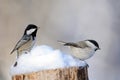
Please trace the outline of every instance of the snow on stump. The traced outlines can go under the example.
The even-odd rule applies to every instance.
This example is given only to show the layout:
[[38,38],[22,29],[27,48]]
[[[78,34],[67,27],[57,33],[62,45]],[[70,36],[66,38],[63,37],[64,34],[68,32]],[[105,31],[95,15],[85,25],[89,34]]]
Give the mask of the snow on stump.
[[32,49],[32,50],[29,54],[29,51],[27,54],[23,53],[24,54],[20,56],[18,60],[15,61],[15,62],[10,69],[10,73],[12,78],[12,80],[88,80],[88,76],[87,67],[85,67],[86,63],[83,61],[81,61],[72,57],[72,56],[61,52],[60,50],[54,50],[50,47],[46,46],[42,45],[44,46],[38,46]]

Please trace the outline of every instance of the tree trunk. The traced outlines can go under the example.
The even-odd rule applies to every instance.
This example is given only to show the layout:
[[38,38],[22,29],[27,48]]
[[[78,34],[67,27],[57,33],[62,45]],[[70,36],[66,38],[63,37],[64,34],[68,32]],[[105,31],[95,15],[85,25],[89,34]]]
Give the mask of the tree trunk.
[[82,69],[79,67],[72,67],[68,68],[57,69],[49,70],[45,70],[37,72],[27,73],[29,74],[23,74],[12,76],[12,80],[88,80],[88,74],[87,67],[86,67]]

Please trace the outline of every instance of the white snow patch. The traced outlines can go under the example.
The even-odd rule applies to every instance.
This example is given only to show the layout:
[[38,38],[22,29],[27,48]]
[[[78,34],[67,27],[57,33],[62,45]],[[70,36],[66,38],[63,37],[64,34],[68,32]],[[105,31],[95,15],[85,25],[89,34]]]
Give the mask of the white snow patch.
[[30,53],[29,51],[27,54],[24,53],[14,62],[17,62],[17,64],[18,65],[14,66],[15,63],[11,66],[10,70],[10,74],[13,75],[15,75],[27,73],[34,72],[42,70],[52,69],[61,68],[70,67],[77,66],[75,67],[79,66],[83,67],[87,64],[83,61],[79,61],[81,60],[76,59],[70,55],[64,53],[59,50],[55,50],[52,48],[48,46],[44,45],[40,46],[37,46],[32,49]]

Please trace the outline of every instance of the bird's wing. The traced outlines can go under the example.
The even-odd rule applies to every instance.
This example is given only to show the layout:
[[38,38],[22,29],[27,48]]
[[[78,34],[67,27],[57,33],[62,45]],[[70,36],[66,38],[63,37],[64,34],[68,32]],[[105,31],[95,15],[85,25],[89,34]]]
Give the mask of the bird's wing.
[[14,48],[11,52],[10,54],[12,54],[15,50],[19,49],[19,48],[30,40],[30,37],[23,36],[17,43]]
[[79,45],[75,43],[71,42],[67,42],[69,43],[65,43],[64,46],[68,46],[79,47]]
[[63,43],[64,46],[70,46],[79,47],[76,43],[70,42],[59,41],[57,42]]
[[78,44],[80,48],[84,48],[88,47],[86,43],[84,41],[80,41],[76,43]]

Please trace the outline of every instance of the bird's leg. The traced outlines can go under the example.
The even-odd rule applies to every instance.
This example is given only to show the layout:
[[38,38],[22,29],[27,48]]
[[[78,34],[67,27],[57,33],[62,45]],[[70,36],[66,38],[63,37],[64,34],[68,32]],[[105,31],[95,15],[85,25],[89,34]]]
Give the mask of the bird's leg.
[[86,67],[88,68],[89,66],[86,61],[84,61],[85,65],[84,66],[80,66],[81,70],[82,69]]

